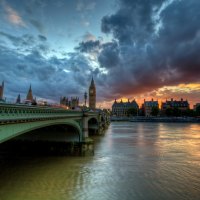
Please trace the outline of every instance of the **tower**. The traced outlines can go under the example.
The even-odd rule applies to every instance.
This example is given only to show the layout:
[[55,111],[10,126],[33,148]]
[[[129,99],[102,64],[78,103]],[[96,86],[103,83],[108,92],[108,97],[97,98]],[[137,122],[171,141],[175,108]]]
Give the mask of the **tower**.
[[89,89],[89,107],[94,110],[96,107],[96,89],[95,84],[93,78],[93,76],[91,82]]
[[0,85],[0,100],[3,100],[3,96],[4,88],[4,82],[3,80],[2,85]]
[[26,100],[28,100],[32,102],[33,102],[33,97],[32,93],[31,84],[29,90],[27,94]]

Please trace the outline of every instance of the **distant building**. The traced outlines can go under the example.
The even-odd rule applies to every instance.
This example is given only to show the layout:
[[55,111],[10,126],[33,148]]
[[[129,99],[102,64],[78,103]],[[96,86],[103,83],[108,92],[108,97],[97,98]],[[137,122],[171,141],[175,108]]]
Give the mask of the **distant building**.
[[91,83],[89,89],[89,108],[91,108],[93,110],[97,109],[96,108],[96,89],[95,84],[93,79],[92,77]]
[[73,98],[71,98],[71,100],[69,104],[69,107],[72,109],[74,109],[78,107],[79,105],[79,98],[77,97]]
[[143,112],[146,117],[152,116],[152,108],[155,107],[159,108],[159,106],[158,101],[154,101],[153,99],[150,101],[146,101],[144,98],[144,103],[142,104],[142,108]]
[[60,97],[60,105],[69,106],[69,102],[68,97],[67,99],[64,95],[64,97]]
[[31,85],[30,85],[26,98],[24,102],[26,104],[33,105],[37,105],[36,97],[34,100],[33,95]]
[[0,100],[3,100],[4,90],[4,82],[3,80],[2,85],[0,85]]
[[123,102],[122,100],[119,102],[118,102],[115,100],[112,106],[112,114],[115,116],[119,116],[123,117],[124,116],[128,116],[128,112],[127,114],[128,109],[133,108],[135,108],[137,111],[138,113],[138,109],[139,107],[135,100],[134,99],[131,103],[128,99],[128,102]]
[[187,100],[183,100],[182,97],[180,101],[175,100],[174,101],[172,97],[171,100],[168,101],[167,99],[166,102],[162,102],[161,107],[162,114],[163,112],[164,114],[167,108],[176,109],[174,108],[181,110],[181,111],[188,110],[189,108],[189,104]]
[[46,100],[38,100],[37,103],[37,105],[42,106],[47,106],[48,104]]
[[33,102],[34,98],[33,100],[33,96],[32,91],[31,84],[27,94],[26,100],[32,102]]
[[79,98],[77,97],[71,97],[71,100],[69,100],[69,99],[65,97],[61,97],[60,100],[60,105],[62,105],[66,106],[71,109],[77,109],[75,108],[79,107]]

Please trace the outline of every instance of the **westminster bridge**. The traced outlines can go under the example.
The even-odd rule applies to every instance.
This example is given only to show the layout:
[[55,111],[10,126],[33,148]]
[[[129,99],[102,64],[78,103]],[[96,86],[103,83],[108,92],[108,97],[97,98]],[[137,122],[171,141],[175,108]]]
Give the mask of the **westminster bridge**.
[[36,141],[40,140],[47,141],[66,142],[77,143],[82,144],[82,149],[86,152],[94,148],[90,145],[93,145],[92,140],[88,137],[92,134],[102,134],[104,130],[109,124],[110,119],[108,114],[100,110],[96,111],[84,110],[79,111],[73,110],[69,110],[62,108],[57,108],[46,106],[34,106],[10,104],[0,104],[0,144],[12,140],[23,140]]

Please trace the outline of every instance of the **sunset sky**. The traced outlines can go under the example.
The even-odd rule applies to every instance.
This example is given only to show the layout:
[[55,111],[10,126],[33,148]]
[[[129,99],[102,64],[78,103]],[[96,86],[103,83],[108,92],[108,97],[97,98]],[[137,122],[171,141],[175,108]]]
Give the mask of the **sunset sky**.
[[50,102],[59,102],[60,96],[78,96],[82,104],[84,92],[87,91],[93,75],[96,84],[98,107],[110,107],[114,99],[136,99],[140,105],[144,99],[149,100],[153,98],[160,101],[173,98],[177,100],[181,98],[186,99],[190,102],[191,107],[200,100],[200,0],[194,0],[69,0],[0,0],[0,82],[5,81],[5,90],[4,95],[8,101],[14,101],[19,93],[24,100],[30,84],[32,85],[33,95],[40,99],[45,99]]

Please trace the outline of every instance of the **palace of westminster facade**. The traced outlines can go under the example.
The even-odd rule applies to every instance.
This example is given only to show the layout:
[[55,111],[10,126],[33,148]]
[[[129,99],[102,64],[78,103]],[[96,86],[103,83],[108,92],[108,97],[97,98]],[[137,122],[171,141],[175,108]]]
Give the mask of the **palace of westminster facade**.
[[[71,97],[71,99],[68,99],[70,98],[64,96],[60,98],[60,105],[68,107],[70,109],[75,109],[79,107],[79,98],[77,97]],[[89,108],[93,110],[97,109],[96,108],[96,87],[94,81],[94,79],[92,78],[88,93],[89,93]],[[33,97],[33,93],[32,90],[31,85],[30,85],[26,98],[22,103],[21,100],[20,94],[17,96],[16,101],[17,104],[23,103],[31,105],[40,105],[40,104],[39,100],[37,103],[36,98]],[[6,100],[6,98],[4,96],[4,80],[0,86],[0,102],[5,102]],[[86,105],[86,98],[85,100],[85,107]],[[87,98],[87,95],[84,97]],[[43,105],[45,105],[44,103],[43,101]],[[85,94],[87,94],[86,92]]]

